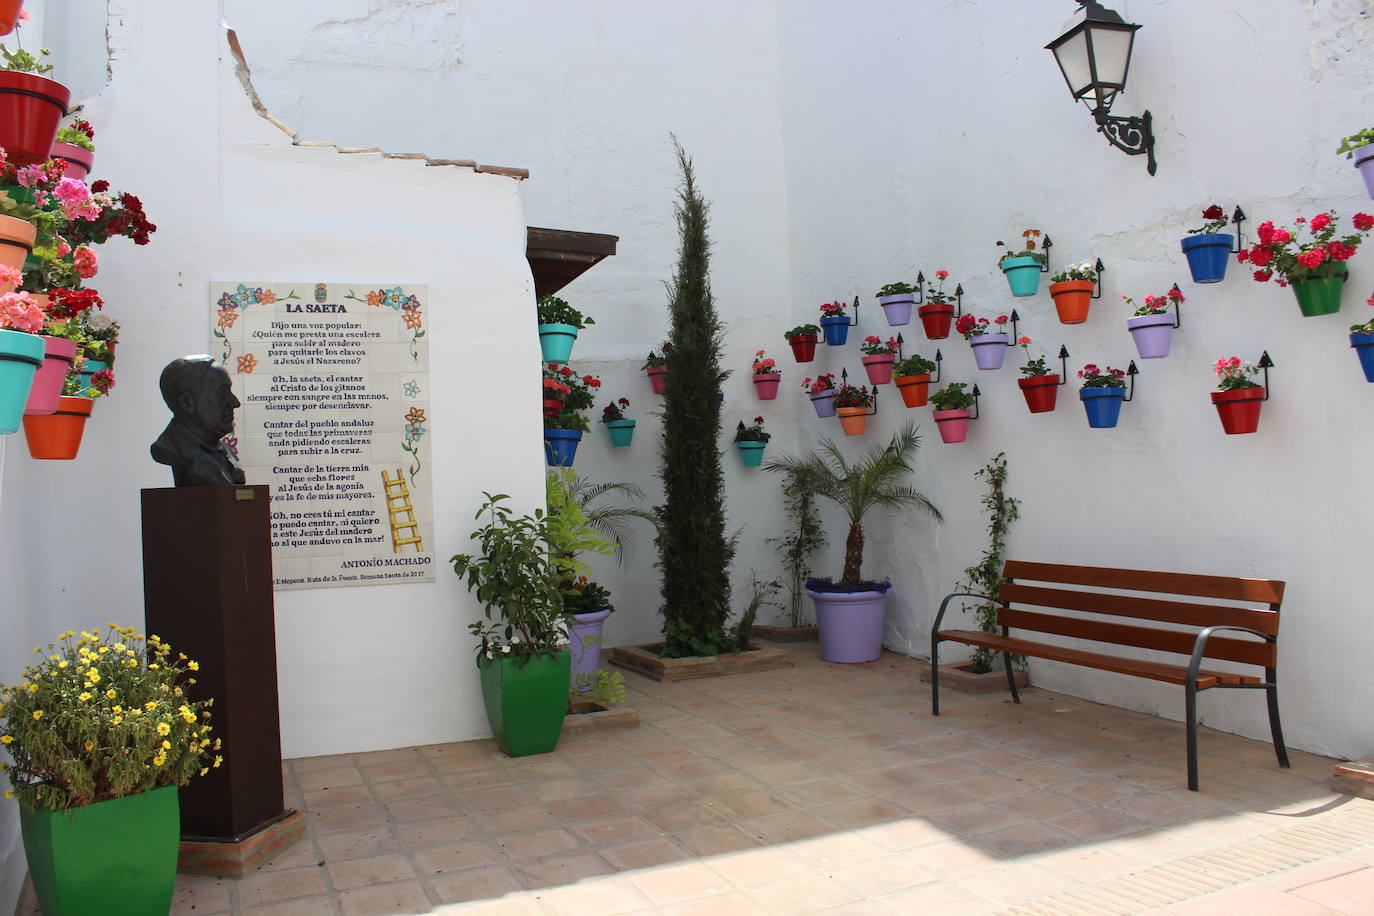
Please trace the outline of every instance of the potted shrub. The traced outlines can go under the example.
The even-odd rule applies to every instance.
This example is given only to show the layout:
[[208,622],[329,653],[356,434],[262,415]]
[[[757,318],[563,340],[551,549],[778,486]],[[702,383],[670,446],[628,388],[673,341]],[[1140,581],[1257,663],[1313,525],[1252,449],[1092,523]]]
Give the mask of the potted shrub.
[[590,375],[580,377],[568,366],[557,367],[546,363],[543,371],[545,400],[558,400],[558,410],[551,415],[547,405],[544,419],[546,460],[549,466],[571,466],[574,461],[578,443],[590,427],[583,412],[594,405],[594,393],[601,385],[600,379]]
[[93,166],[95,146],[93,142],[94,131],[89,122],[79,119],[70,124],[59,128],[52,146],[50,157],[65,163],[65,174],[71,177],[85,180]]
[[901,394],[906,407],[920,407],[927,403],[931,373],[937,371],[937,364],[917,354],[913,354],[894,365],[892,372],[896,386]]
[[[991,320],[978,317],[971,313],[965,313],[956,321],[956,329],[970,344],[978,368],[982,370],[993,370],[1001,368],[1010,338],[1005,329],[1009,320],[1008,315],[1001,315]],[[996,330],[990,331],[993,326]]]
[[800,363],[813,361],[816,347],[821,330],[818,325],[807,323],[793,328],[784,334],[793,352],[796,362]]
[[1253,280],[1266,283],[1277,273],[1279,286],[1290,285],[1298,301],[1302,316],[1309,317],[1332,314],[1339,312],[1343,287],[1347,274],[1346,261],[1353,255],[1364,238],[1374,226],[1374,216],[1357,212],[1352,219],[1353,232],[1336,240],[1338,218],[1335,210],[1317,214],[1309,221],[1300,217],[1295,220],[1300,234],[1305,226],[1312,238],[1301,242],[1295,234],[1283,228],[1275,228],[1271,221],[1263,222],[1256,231],[1259,243],[1238,253],[1238,260],[1255,268]]
[[[9,434],[18,430],[37,374],[45,365],[46,341],[41,335],[47,316],[30,294],[22,290],[0,293],[0,434]],[[17,281],[20,272],[11,266],[0,266],[0,279]]]
[[1064,324],[1078,324],[1086,321],[1098,275],[1094,262],[1086,261],[1079,264],[1070,266],[1052,276],[1049,291],[1053,298],[1060,321]]
[[0,688],[0,708],[5,718],[0,739],[11,758],[7,798],[17,798],[25,851],[39,907],[49,916],[89,913],[167,913],[172,903],[180,839],[180,820],[177,787],[221,764],[219,739],[211,736],[209,723],[211,700],[192,700],[185,695],[199,666],[153,636],[144,637],[132,628],[113,626],[109,631],[65,632],[25,669],[21,684]]
[[1176,285],[1164,294],[1145,297],[1144,304],[1137,307],[1132,297],[1122,297],[1127,305],[1133,307],[1132,316],[1127,319],[1127,325],[1139,354],[1142,359],[1166,357],[1169,353],[1174,329],[1178,326],[1176,315],[1168,312],[1170,306],[1176,307],[1186,299]]
[[28,450],[32,458],[47,460],[70,460],[76,457],[83,437],[85,424],[92,411],[95,400],[108,394],[115,385],[114,373],[106,367],[85,378],[82,373],[82,359],[79,355],[64,382],[63,390],[55,410],[48,414],[29,414],[22,418]]
[[758,416],[753,419],[752,425],[746,426],[741,420],[738,424],[734,441],[740,454],[744,467],[756,467],[761,465],[763,453],[766,444],[771,438],[771,434],[764,430],[765,418]]
[[948,338],[955,313],[955,295],[943,293],[943,282],[950,275],[946,269],[935,270],[936,284],[927,286],[924,304],[916,309],[922,322],[924,332],[930,341]]
[[542,358],[547,363],[563,364],[568,361],[579,330],[596,322],[571,306],[564,300],[551,294],[537,299],[538,327]]
[[847,304],[839,300],[820,305],[819,310],[822,316],[819,323],[823,330],[827,345],[834,346],[842,346],[846,343],[850,319],[846,311]]
[[971,408],[975,406],[976,400],[975,395],[967,390],[966,383],[950,383],[929,397],[933,407],[932,416],[936,423],[943,442],[950,444],[964,442],[967,436],[969,423],[973,416]]
[[891,593],[891,583],[866,580],[862,577],[865,515],[876,506],[892,509],[915,505],[939,522],[940,511],[922,494],[906,484],[920,440],[910,422],[887,442],[874,445],[860,460],[850,464],[831,440],[821,439],[818,451],[796,458],[786,457],[768,463],[767,470],[787,474],[807,491],[836,504],[848,521],[843,573],[838,583],[828,577],[807,579],[805,590],[815,604],[823,660],[841,663],[857,663],[875,660],[881,655],[886,605]]
[[888,283],[875,293],[890,326],[900,326],[909,324],[918,289],[904,282]]
[[605,426],[610,436],[612,445],[616,447],[626,447],[630,445],[635,427],[636,421],[625,416],[625,410],[630,404],[629,399],[623,397],[611,402],[603,410],[601,421]]
[[1031,338],[1022,336],[1018,342],[1026,354],[1027,362],[1020,370],[1024,377],[1017,381],[1031,413],[1049,412],[1055,409],[1057,398],[1057,390],[1062,381],[1060,375],[1051,371],[1046,362],[1047,358],[1043,353],[1033,360],[1029,355],[1029,347],[1033,342]]
[[803,380],[802,387],[810,399],[818,417],[823,418],[835,416],[836,408],[834,400],[837,392],[834,373],[825,373],[813,379],[808,377]]
[[865,430],[867,417],[872,411],[876,396],[876,385],[872,394],[863,386],[854,386],[842,381],[836,392],[834,403],[835,411],[839,418],[845,435],[849,436],[862,435]]
[[1016,297],[1032,296],[1037,293],[1041,274],[1048,262],[1048,252],[1038,249],[1037,239],[1041,238],[1042,232],[1037,229],[1027,229],[1021,234],[1025,241],[1023,250],[1011,249],[999,240],[995,245],[1008,248],[999,258],[999,266],[1008,281],[1012,295]]
[[65,86],[42,75],[54,68],[43,60],[50,52],[40,48],[37,57],[21,48],[14,51],[0,44],[0,56],[5,61],[0,67],[0,144],[11,161],[21,165],[41,164],[48,160],[60,120],[68,113],[70,94]]
[[1254,433],[1257,429],[1262,404],[1267,397],[1267,390],[1252,378],[1260,371],[1257,365],[1243,364],[1239,357],[1232,356],[1219,359],[1214,365],[1214,372],[1219,380],[1216,390],[1211,393],[1211,399],[1217,410],[1224,432],[1231,435]]
[[671,350],[671,344],[665,340],[661,345],[659,353],[651,351],[642,367],[649,379],[653,393],[661,395],[665,392],[668,369],[668,360]]
[[1355,167],[1360,170],[1370,197],[1374,199],[1374,128],[1370,128],[1344,138],[1336,153],[1344,153],[1347,159],[1354,159]]
[[[1364,323],[1351,326],[1349,339],[1351,347],[1355,348],[1367,381],[1374,382],[1374,318]],[[1369,305],[1374,306],[1374,294],[1366,301]]]
[[1077,373],[1083,384],[1079,393],[1087,414],[1090,428],[1112,428],[1117,425],[1122,404],[1126,396],[1126,372],[1110,367],[1100,368],[1094,364],[1089,364]]
[[871,384],[876,385],[887,384],[891,381],[894,367],[899,349],[899,343],[895,337],[889,337],[885,342],[875,335],[865,337],[860,347],[862,355],[861,359]]
[[571,652],[561,648],[566,639],[567,618],[548,539],[548,518],[542,510],[516,517],[504,502],[509,497],[483,492],[485,501],[475,518],[487,518],[469,537],[479,543],[480,553],[454,555],[449,562],[484,608],[484,619],[471,623],[468,630],[479,640],[476,654],[486,714],[498,746],[511,757],[551,752],[559,741],[570,687]]
[[1187,260],[1193,281],[1200,284],[1215,283],[1224,279],[1226,267],[1235,237],[1222,231],[1231,222],[1219,205],[1213,203],[1203,211],[1204,226],[1188,231],[1188,237],[1181,240],[1181,248]]
[[772,357],[765,357],[765,350],[758,350],[755,355],[752,368],[753,374],[753,381],[759,400],[771,400],[776,399],[778,387],[781,379],[781,373]]

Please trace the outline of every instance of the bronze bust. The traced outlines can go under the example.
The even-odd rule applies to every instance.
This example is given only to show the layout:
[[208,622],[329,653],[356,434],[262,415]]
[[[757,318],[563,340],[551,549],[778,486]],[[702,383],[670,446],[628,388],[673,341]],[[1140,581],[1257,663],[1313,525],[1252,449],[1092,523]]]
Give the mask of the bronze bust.
[[242,404],[233,393],[230,374],[207,355],[193,355],[174,360],[166,366],[160,376],[159,385],[164,400],[173,414],[173,419],[150,448],[153,460],[172,467],[175,486],[241,485],[245,483],[244,473],[237,460],[221,440],[234,429],[234,410]]

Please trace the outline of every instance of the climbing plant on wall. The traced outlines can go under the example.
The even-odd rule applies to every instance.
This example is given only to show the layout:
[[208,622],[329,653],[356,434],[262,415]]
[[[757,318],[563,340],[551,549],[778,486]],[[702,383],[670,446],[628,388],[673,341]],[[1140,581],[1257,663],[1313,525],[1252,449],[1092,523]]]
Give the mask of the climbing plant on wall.
[[[981,503],[989,513],[989,545],[978,563],[965,569],[965,581],[959,584],[955,589],[996,597],[1003,583],[1002,571],[1006,548],[1006,535],[1011,523],[1019,517],[1019,500],[1007,495],[1005,489],[1008,471],[1004,453],[999,453],[974,475],[987,481],[988,489]],[[997,632],[996,606],[990,602],[972,606],[964,606],[964,610],[973,610],[982,630],[989,633]],[[974,674],[991,672],[993,652],[980,647],[975,650],[972,660]]]

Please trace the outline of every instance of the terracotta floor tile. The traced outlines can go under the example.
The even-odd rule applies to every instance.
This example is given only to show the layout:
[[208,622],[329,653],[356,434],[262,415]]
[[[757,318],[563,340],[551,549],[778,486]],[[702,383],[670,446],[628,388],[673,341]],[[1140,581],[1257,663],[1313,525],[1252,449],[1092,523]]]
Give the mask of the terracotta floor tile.
[[1330,916],[1334,913],[1349,914],[1368,914],[1371,910],[1372,897],[1365,896],[1357,902],[1358,908],[1343,908],[1306,899],[1299,893],[1285,893],[1275,888],[1263,886],[1248,886],[1228,889],[1169,907],[1165,912],[1182,916],[1214,916],[1233,913],[1251,916]]
[[907,809],[883,799],[874,797],[861,797],[812,808],[813,813],[827,821],[841,828],[861,828],[911,817],[911,813]]
[[612,879],[601,879],[574,885],[557,887],[540,895],[540,903],[554,916],[617,916],[646,908],[649,902],[624,877]]
[[371,805],[376,801],[367,785],[360,785],[329,787],[304,791],[302,795],[302,803],[305,810],[315,811],[338,806],[348,806]]
[[392,828],[399,841],[406,846],[412,848],[443,844],[451,844],[474,836],[479,830],[471,817],[457,816],[415,823],[397,824]]
[[712,807],[723,814],[743,820],[749,820],[779,814],[784,814],[805,806],[768,791],[759,791],[721,797],[711,802]]
[[646,767],[640,767],[616,770],[592,776],[596,781],[608,789],[615,791],[657,786],[668,786],[672,785],[663,775]]
[[378,884],[411,880],[415,878],[415,874],[408,861],[401,855],[388,855],[329,864],[327,868],[331,882],[336,890],[344,890]]
[[282,871],[250,873],[241,880],[237,887],[237,894],[242,905],[261,905],[299,897],[304,897],[326,893],[323,868],[311,866]]
[[539,888],[560,887],[592,877],[612,874],[616,871],[597,852],[585,851],[573,851],[544,858],[518,862],[514,867],[527,886]]
[[[557,825],[558,818],[548,809],[531,804],[493,811],[476,813],[475,818],[480,827],[489,833],[498,834],[534,829]],[[560,802],[549,807],[574,804],[578,802]],[[563,819],[571,819],[564,815]]]
[[546,803],[566,800],[600,793],[605,790],[590,780],[585,778],[563,778],[529,784],[528,792],[535,800]]
[[568,831],[561,829],[547,829],[512,834],[496,839],[495,844],[508,858],[514,861],[545,857],[565,853],[579,847],[578,839]]
[[849,887],[862,897],[879,897],[936,881],[939,875],[912,862],[907,858],[891,856],[834,869],[824,871]]
[[299,779],[300,774],[325,770],[355,767],[355,759],[353,754],[342,754],[302,758],[294,758],[286,761]]
[[501,854],[493,844],[487,841],[469,841],[418,850],[412,854],[412,859],[423,875],[434,875],[472,869],[478,866],[488,866],[502,861]]
[[417,881],[407,881],[401,883],[366,887],[339,893],[338,901],[344,916],[405,916],[409,914],[423,914],[431,912],[431,900]]
[[1368,914],[1374,907],[1374,868],[1366,868],[1334,877],[1293,889],[1291,895],[1345,914]]
[[173,913],[215,914],[229,912],[232,907],[230,896],[230,891],[238,882],[230,880],[198,875],[182,875],[177,875],[172,908]]
[[361,771],[356,767],[350,765],[343,767],[336,766],[297,773],[296,779],[298,788],[305,793],[326,788],[338,789],[347,786],[361,785],[363,780]]
[[360,828],[386,826],[388,817],[382,807],[374,805],[340,807],[308,812],[308,827],[319,834],[356,830]]
[[[244,903],[241,907],[241,912],[250,916],[317,916],[334,913],[335,900],[330,896],[310,896],[260,904]],[[193,914],[199,914],[199,909],[184,911]],[[173,913],[179,913],[183,911],[174,908]]]
[[712,894],[670,906],[660,907],[657,912],[666,916],[752,916],[769,912],[740,892],[722,894]]
[[655,839],[599,850],[599,854],[618,870],[644,869],[686,859],[689,855],[674,843],[664,838]]
[[582,821],[607,817],[625,813],[621,795],[596,795],[548,803],[547,810],[550,816],[566,822]]
[[767,912],[777,914],[792,914],[816,911],[845,904],[858,902],[861,898],[849,887],[832,877],[812,874],[794,877],[773,883],[750,888],[743,892]]
[[650,839],[658,836],[664,831],[638,817],[625,816],[603,820],[581,823],[573,827],[574,832],[593,848],[615,846]]
[[390,820],[395,823],[408,823],[449,818],[462,814],[463,810],[456,801],[446,795],[433,795],[428,797],[391,801],[384,806]]
[[675,785],[664,785],[662,786],[651,786],[641,789],[617,793],[616,799],[625,810],[640,811],[655,811],[668,807],[697,802],[696,798],[685,790]]
[[746,888],[808,873],[811,869],[798,858],[781,848],[766,847],[733,855],[711,858],[706,864],[737,888]]
[[521,890],[522,885],[518,877],[509,867],[500,864],[447,872],[433,878],[430,883],[437,897],[445,904],[488,899]]
[[358,858],[363,858],[396,851],[401,848],[395,832],[383,826],[323,835],[316,837],[322,857],[328,862],[332,862]]
[[640,813],[643,819],[666,833],[676,833],[695,828],[724,822],[729,816],[729,809],[722,805],[689,799],[685,804]]
[[684,831],[675,835],[677,842],[698,857],[705,857],[737,852],[761,846],[763,842],[734,824],[718,824]]
[[655,905],[661,906],[728,892],[730,888],[720,875],[699,862],[684,865],[654,869],[627,876],[630,882]]
[[864,863],[888,856],[888,852],[858,833],[840,832],[825,835],[792,844],[788,851],[813,869],[829,874],[839,868]]
[[445,792],[445,787],[433,775],[411,779],[407,779],[391,782],[373,783],[372,794],[382,802],[432,796]]
[[801,840],[834,832],[835,828],[828,823],[806,812],[798,811],[749,820],[741,824],[746,831],[770,844],[785,843]]

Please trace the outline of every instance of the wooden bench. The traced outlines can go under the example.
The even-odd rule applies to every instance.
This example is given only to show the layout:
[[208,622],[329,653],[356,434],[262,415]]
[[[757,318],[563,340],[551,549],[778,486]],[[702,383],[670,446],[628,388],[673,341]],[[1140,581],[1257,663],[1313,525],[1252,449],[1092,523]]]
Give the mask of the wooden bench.
[[[950,640],[1002,653],[1013,702],[1020,702],[1013,675],[1012,655],[1020,654],[1185,686],[1188,789],[1198,790],[1196,694],[1201,690],[1219,688],[1261,689],[1266,691],[1272,739],[1280,767],[1290,766],[1281,731],[1277,698],[1277,638],[1284,581],[1009,561],[1002,570],[1005,582],[996,598],[972,593],[953,593],[943,599],[932,629],[931,654],[932,712],[939,716],[939,643]],[[963,596],[998,603],[997,618],[1000,634],[970,630],[940,629],[950,601]],[[1187,664],[1138,659],[1012,636],[1013,629],[1191,656]],[[1264,676],[1203,667],[1205,658],[1263,667]],[[1175,626],[1141,626],[1103,618],[1125,618]],[[1168,596],[1160,599],[1115,592],[1151,592]],[[1220,631],[1239,631],[1248,637],[1212,636]],[[1247,607],[1211,603],[1206,599],[1246,603]]]

